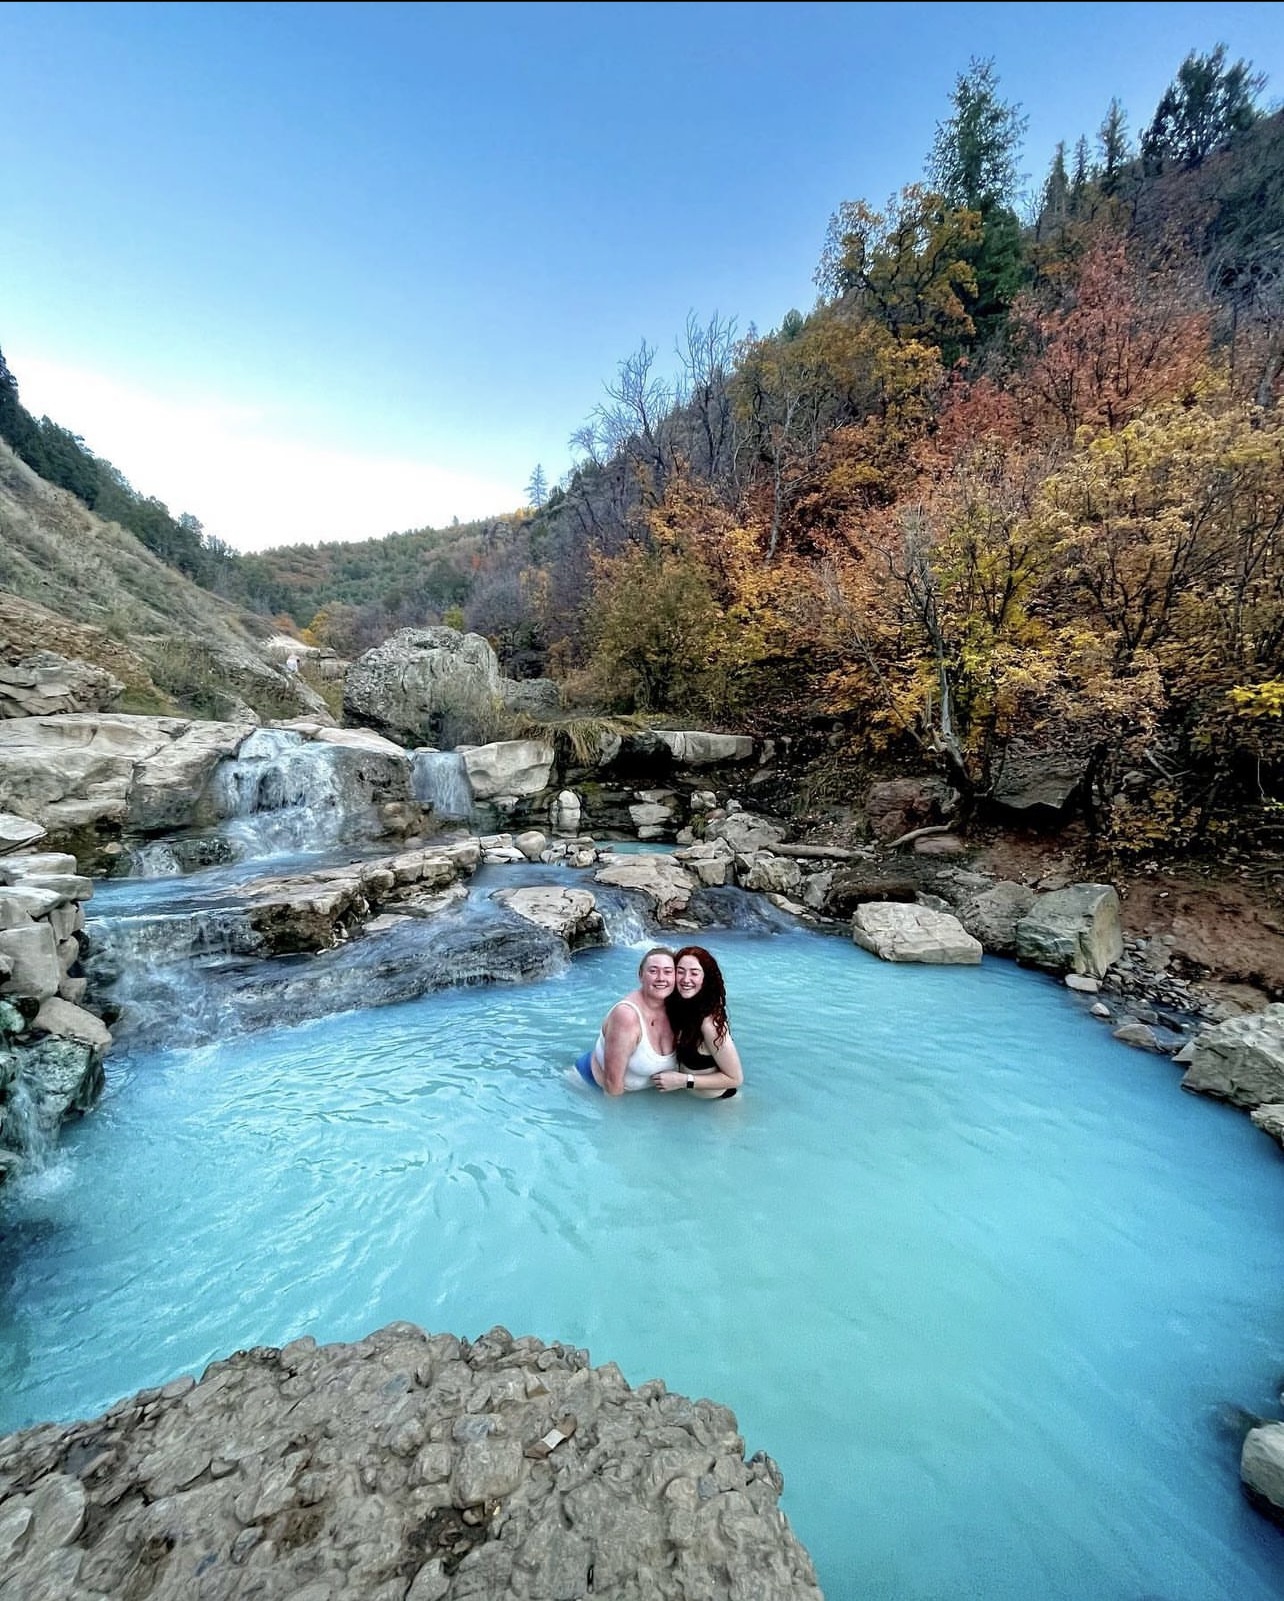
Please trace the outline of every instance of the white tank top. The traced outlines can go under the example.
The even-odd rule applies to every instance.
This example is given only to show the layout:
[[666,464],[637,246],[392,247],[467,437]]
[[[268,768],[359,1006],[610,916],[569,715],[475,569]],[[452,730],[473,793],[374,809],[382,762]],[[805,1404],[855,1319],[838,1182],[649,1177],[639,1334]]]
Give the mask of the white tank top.
[[[677,1064],[676,1052],[661,1054],[650,1046],[645,1019],[638,1006],[630,1000],[624,1000],[617,1004],[627,1006],[637,1015],[640,1028],[640,1037],[626,1065],[623,1087],[626,1092],[650,1089],[652,1075],[658,1072],[675,1068]],[[604,1073],[605,1042],[603,1029],[599,1033],[594,1049],[594,1060],[599,1069]]]

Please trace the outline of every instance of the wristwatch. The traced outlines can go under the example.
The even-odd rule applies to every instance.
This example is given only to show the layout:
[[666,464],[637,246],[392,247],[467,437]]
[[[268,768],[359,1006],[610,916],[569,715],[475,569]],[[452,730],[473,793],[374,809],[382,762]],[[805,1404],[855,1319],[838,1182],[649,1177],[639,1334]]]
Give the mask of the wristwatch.
[[689,1072],[686,1075],[686,1089],[691,1091],[694,1087],[694,1075]]

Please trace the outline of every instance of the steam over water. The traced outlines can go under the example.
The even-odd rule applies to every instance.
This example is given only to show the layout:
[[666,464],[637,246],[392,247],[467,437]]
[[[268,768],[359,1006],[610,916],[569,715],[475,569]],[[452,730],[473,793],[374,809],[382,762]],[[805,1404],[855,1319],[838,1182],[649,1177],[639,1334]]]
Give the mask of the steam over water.
[[[712,1105],[648,1094],[607,1102],[566,1073],[612,1001],[631,986],[638,952],[621,943],[530,984],[442,991],[414,1001],[223,1036],[191,1049],[117,1051],[100,1107],[66,1132],[53,1165],[0,1198],[0,1427],[93,1414],[118,1397],[242,1348],[300,1335],[349,1340],[395,1318],[473,1336],[493,1324],[589,1347],[593,1359],[733,1406],[750,1452],[766,1448],[783,1467],[787,1510],[832,1600],[1266,1601],[1284,1594],[1284,1540],[1240,1499],[1237,1442],[1220,1421],[1227,1402],[1273,1416],[1284,1355],[1284,1172],[1277,1149],[1239,1114],[1179,1093],[1173,1064],[1120,1046],[1057,985],[988,958],[981,969],[887,967],[845,941],[757,927],[701,935],[725,964],[748,1083],[739,1099]],[[189,914],[151,885],[107,890],[95,908],[138,918],[155,963],[199,947]],[[166,993],[171,1018],[199,1005],[237,955],[237,925],[223,922],[222,949]],[[429,924],[415,960],[436,960]],[[616,939],[647,935],[618,917]]]

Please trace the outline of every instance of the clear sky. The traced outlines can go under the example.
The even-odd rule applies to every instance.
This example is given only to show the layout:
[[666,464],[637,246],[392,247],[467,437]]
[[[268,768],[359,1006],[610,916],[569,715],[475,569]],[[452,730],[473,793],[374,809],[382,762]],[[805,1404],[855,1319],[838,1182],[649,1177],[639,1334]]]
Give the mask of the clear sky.
[[0,169],[0,342],[28,407],[73,429],[135,484],[239,547],[372,535],[515,508],[537,461],[553,482],[571,465],[567,439],[602,397],[602,385],[643,337],[668,354],[690,311],[768,328],[814,299],[812,277],[830,214],[843,199],[882,201],[921,171],[953,82],[972,56],[993,56],[1003,94],[1029,114],[1024,166],[1037,185],[1057,141],[1094,133],[1113,94],[1142,128],[1187,51],[1224,44],[1268,74],[1267,104],[1284,97],[1284,6],[1276,4],[677,4],[8,4],[0,5],[5,154]]

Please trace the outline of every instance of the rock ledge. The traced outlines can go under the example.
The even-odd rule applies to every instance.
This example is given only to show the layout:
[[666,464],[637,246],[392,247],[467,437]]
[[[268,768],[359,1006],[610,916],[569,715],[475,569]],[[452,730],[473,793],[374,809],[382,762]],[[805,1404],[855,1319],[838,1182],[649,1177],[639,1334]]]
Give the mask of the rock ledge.
[[762,1452],[746,1462],[734,1415],[723,1406],[668,1393],[659,1380],[632,1389],[614,1364],[591,1368],[586,1352],[494,1329],[472,1343],[397,1322],[354,1344],[319,1347],[310,1338],[236,1354],[191,1378],[139,1393],[89,1423],[41,1426],[0,1439],[0,1597],[89,1599],[147,1594],[154,1601],[251,1597],[266,1601],[440,1601],[511,1595],[542,1601],[588,1598],[757,1598],[762,1601],[820,1601],[811,1562],[776,1505],[783,1479]]

